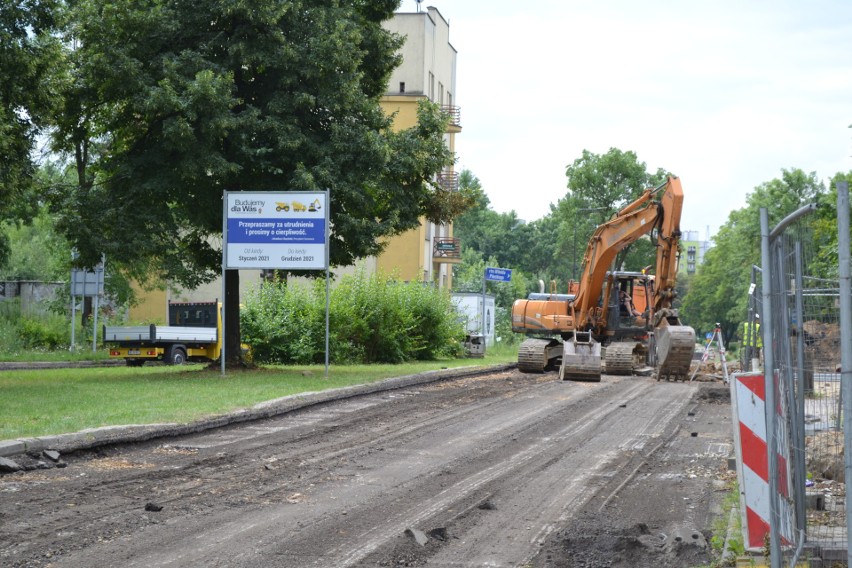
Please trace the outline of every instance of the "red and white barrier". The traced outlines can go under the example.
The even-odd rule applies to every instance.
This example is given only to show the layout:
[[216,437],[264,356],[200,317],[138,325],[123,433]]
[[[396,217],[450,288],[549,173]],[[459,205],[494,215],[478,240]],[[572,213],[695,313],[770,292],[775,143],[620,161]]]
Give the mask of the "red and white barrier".
[[[737,456],[739,486],[741,493],[741,504],[744,511],[743,520],[744,539],[750,549],[762,549],[770,529],[770,500],[768,455],[766,428],[766,393],[764,376],[759,373],[734,374],[731,384],[732,394],[732,410],[734,414],[734,434]],[[782,497],[779,501],[780,533],[785,544],[793,543],[792,512],[790,504],[789,468],[788,451],[783,450],[777,453],[777,466],[779,474],[777,489]],[[775,407],[777,417],[776,438],[782,439],[781,448],[787,448],[786,422],[783,418],[783,403]],[[785,397],[779,395],[778,400],[783,401]]]

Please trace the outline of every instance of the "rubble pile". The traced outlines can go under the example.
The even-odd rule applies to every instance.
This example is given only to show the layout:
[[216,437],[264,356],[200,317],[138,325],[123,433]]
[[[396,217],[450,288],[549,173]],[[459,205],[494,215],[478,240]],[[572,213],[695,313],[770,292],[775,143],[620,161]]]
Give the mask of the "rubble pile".
[[840,362],[840,332],[839,325],[835,323],[825,323],[815,320],[804,322],[803,328],[805,336],[805,347],[806,355],[813,363],[815,369],[825,369],[836,371]]

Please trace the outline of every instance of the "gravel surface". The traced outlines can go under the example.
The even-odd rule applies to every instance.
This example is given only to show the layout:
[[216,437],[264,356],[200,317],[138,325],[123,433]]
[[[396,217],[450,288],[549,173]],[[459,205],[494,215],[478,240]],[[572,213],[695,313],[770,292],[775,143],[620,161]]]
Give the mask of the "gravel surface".
[[[730,407],[726,387],[718,383],[659,383],[650,378],[604,376],[600,383],[560,382],[554,373],[527,375],[511,370],[358,396],[297,410],[278,416],[200,433],[66,453],[46,468],[0,475],[0,566],[279,566],[283,567],[392,566],[657,567],[706,565],[712,560],[710,527],[726,491],[727,459],[732,453]],[[38,455],[25,466],[47,459]]]

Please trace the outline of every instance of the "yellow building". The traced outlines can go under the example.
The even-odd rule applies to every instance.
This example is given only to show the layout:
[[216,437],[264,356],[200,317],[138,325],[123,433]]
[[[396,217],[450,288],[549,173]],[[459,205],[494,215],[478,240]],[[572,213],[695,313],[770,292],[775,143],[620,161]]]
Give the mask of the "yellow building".
[[[381,105],[387,114],[395,113],[394,128],[400,130],[416,125],[418,102],[424,99],[437,103],[450,117],[450,124],[444,142],[451,151],[455,152],[455,135],[461,132],[459,108],[455,104],[456,68],[456,51],[449,41],[449,24],[436,8],[430,6],[425,12],[397,13],[384,25],[388,30],[406,37],[401,53],[403,61],[390,77],[387,94],[381,99]],[[384,273],[398,275],[402,280],[431,282],[441,287],[451,288],[452,282],[452,264],[461,262],[459,241],[453,237],[452,225],[437,225],[423,219],[419,228],[390,239],[384,252],[375,259],[375,268]],[[458,191],[458,177],[451,167],[439,175],[436,180],[446,191]]]

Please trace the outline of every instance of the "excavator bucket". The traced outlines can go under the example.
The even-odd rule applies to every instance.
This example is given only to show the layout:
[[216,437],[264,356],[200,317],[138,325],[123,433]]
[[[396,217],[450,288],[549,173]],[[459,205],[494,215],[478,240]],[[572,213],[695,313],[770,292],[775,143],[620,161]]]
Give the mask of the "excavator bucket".
[[655,331],[658,367],[657,372],[657,380],[688,380],[690,367],[695,347],[695,333],[692,327],[680,325],[671,325],[665,319]]
[[595,341],[589,332],[576,332],[572,338],[564,341],[563,348],[562,364],[560,368],[560,380],[601,381],[601,344]]

